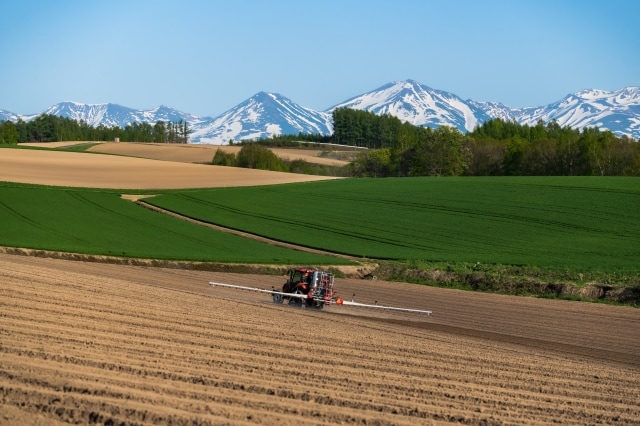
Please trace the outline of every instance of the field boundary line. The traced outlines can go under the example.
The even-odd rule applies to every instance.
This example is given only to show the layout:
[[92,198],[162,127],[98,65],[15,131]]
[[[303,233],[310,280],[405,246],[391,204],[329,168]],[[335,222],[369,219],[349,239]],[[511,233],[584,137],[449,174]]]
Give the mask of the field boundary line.
[[365,259],[361,258],[339,253],[317,249],[305,246],[285,242],[250,233],[200,220],[159,207],[146,202],[142,198],[132,201],[136,204],[153,211],[193,223],[198,225],[207,227],[212,229],[272,245],[295,250],[316,254],[326,255],[344,259],[359,263],[370,263]]

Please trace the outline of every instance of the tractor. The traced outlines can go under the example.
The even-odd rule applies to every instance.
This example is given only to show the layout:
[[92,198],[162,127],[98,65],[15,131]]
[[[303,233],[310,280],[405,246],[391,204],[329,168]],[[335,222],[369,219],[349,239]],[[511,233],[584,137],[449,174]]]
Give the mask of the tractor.
[[380,305],[376,302],[372,304],[359,303],[352,299],[347,301],[336,295],[334,288],[334,275],[328,272],[309,267],[300,267],[288,270],[288,277],[281,290],[274,287],[270,290],[246,286],[209,281],[212,287],[222,287],[270,294],[275,304],[283,304],[286,299],[289,305],[317,309],[321,309],[326,305],[348,306],[417,313],[431,315],[431,311],[409,308]]
[[333,274],[317,269],[305,267],[290,269],[288,272],[288,278],[282,288],[282,292],[273,293],[273,302],[280,304],[287,300],[289,305],[302,306],[303,304],[308,308],[322,309],[323,305],[333,303],[334,291],[334,278]]

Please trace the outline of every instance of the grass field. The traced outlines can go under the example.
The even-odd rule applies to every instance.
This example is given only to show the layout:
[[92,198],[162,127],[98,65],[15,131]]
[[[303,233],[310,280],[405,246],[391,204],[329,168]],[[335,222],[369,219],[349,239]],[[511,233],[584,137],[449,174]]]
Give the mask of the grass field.
[[358,256],[382,259],[415,260],[520,265],[554,269],[635,273],[640,271],[640,223],[637,219],[640,208],[640,182],[633,178],[555,177],[523,177],[519,178],[448,178],[358,179],[260,187],[182,191],[166,193],[148,200],[152,204],[199,219],[281,240]]
[[[555,270],[635,274],[640,271],[640,223],[636,218],[640,207],[640,183],[634,178],[466,178],[354,179],[256,187],[161,191],[147,202],[194,218],[287,242],[367,258],[453,264],[513,265]],[[0,183],[0,245],[112,256],[221,262],[286,264],[340,264],[346,262],[332,257],[304,253],[250,241],[152,212],[120,198],[117,191],[34,186]]]
[[97,255],[156,259],[250,263],[289,264],[343,264],[347,262],[330,256],[316,255],[273,246],[221,232],[148,210],[120,198],[119,192],[109,191],[33,186],[18,184],[0,183],[0,245],[14,247],[60,251]]

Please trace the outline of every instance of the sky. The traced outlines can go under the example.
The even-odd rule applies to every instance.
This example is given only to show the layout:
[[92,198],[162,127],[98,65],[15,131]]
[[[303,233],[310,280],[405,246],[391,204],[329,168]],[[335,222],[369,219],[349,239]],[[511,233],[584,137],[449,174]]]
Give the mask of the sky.
[[91,104],[113,103],[136,109],[150,109],[163,105],[200,116],[216,117],[261,91],[278,93],[305,107],[321,111],[391,82],[413,79],[427,86],[452,93],[461,98],[502,103],[510,107],[541,106],[556,102],[568,94],[587,89],[615,90],[630,86],[640,86],[640,1],[634,0],[444,0],[440,1],[420,0],[118,0],[98,1],[76,0],[2,0],[0,28],[0,109],[22,115],[36,114],[59,102],[70,101]]

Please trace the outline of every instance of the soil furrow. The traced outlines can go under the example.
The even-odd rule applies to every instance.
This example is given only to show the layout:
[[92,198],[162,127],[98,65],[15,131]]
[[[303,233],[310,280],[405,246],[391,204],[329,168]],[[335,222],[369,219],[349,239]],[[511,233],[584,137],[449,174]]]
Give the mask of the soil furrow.
[[[495,296],[381,282],[339,281],[340,288],[386,304],[403,304],[408,296],[414,305],[434,309],[433,317],[335,307],[317,311],[273,305],[266,295],[210,289],[208,279],[250,286],[256,276],[101,265],[0,255],[0,422],[27,423],[36,417],[74,423],[125,424],[159,423],[170,424],[433,424],[455,422],[470,424],[640,424],[638,342],[632,338],[637,328],[637,310],[631,308]],[[258,281],[279,283],[282,277],[266,277]]]

